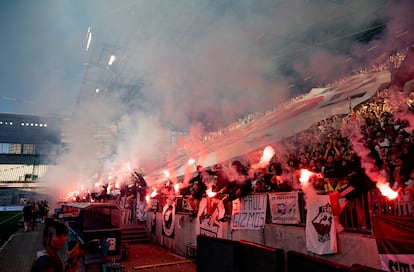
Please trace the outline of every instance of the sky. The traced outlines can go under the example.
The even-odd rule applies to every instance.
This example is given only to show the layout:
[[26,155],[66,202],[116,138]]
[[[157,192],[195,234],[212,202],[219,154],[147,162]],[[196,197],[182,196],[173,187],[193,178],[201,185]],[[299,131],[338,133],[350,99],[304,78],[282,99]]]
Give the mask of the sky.
[[[0,0],[0,24],[2,60],[0,64],[0,112],[30,114],[70,116],[71,122],[67,122],[66,135],[73,144],[71,153],[61,160],[69,172],[77,172],[82,180],[98,171],[93,144],[95,131],[90,124],[112,123],[110,133],[116,135],[117,142],[113,142],[113,155],[103,168],[112,169],[127,160],[136,168],[150,158],[155,160],[165,142],[164,132],[171,129],[188,132],[196,138],[205,132],[221,128],[251,113],[268,110],[294,96],[335,80],[355,68],[367,65],[385,52],[393,52],[413,43],[414,2],[409,0],[355,0],[345,1],[323,0],[228,0],[216,1],[108,0],[26,0]],[[105,67],[104,62],[108,54],[114,54],[116,59],[113,65]],[[92,36],[90,47],[86,52],[87,31],[90,26]],[[76,103],[83,93],[88,98]]]
[[87,15],[82,13],[81,5],[70,5],[68,1],[19,1],[1,1],[0,6],[0,18],[2,38],[0,48],[4,58],[0,66],[1,93],[0,112],[36,114],[50,114],[57,113],[60,106],[68,107],[73,104],[78,93],[82,76],[82,52],[87,25],[89,20]]

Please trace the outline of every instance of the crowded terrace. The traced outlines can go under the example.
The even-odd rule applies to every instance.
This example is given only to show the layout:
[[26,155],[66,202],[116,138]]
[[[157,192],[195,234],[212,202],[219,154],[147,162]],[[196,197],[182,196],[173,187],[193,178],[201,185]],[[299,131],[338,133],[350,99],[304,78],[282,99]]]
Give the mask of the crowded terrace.
[[[377,91],[371,99],[359,105],[349,105],[349,113],[342,115],[334,115],[310,125],[307,130],[294,134],[279,141],[276,151],[270,147],[273,151],[271,158],[259,167],[252,163],[252,158],[258,158],[267,147],[246,155],[206,167],[194,163],[193,177],[175,177],[165,176],[165,182],[156,185],[138,184],[141,200],[162,196],[171,199],[179,195],[189,200],[194,214],[200,197],[216,197],[228,203],[235,199],[250,194],[297,191],[302,192],[301,173],[305,169],[314,174],[310,178],[313,189],[320,194],[330,194],[343,191],[347,187],[354,187],[352,193],[342,195],[347,204],[340,211],[341,223],[349,230],[364,230],[371,227],[369,215],[374,212],[397,215],[412,215],[413,195],[414,165],[412,159],[414,144],[414,135],[409,117],[413,110],[411,94],[405,95],[401,92],[386,88]],[[263,114],[252,114],[220,130],[203,136],[202,143],[207,146],[225,135],[245,126],[300,98],[296,97],[289,102]],[[383,64],[373,66],[369,69],[361,69],[355,73],[367,73],[374,71],[397,69],[404,59],[406,51],[390,56]],[[136,182],[132,190],[127,186],[117,194],[108,194],[109,190],[105,186],[100,194],[93,194],[93,200],[105,198],[114,200],[133,195],[137,192]],[[194,196],[194,180],[198,175],[203,177],[199,180],[206,186],[200,186],[202,191],[197,193],[198,197]],[[173,151],[179,157],[188,153],[189,146],[181,146]],[[244,176],[241,182],[235,182],[234,170]],[[362,211],[363,216],[354,215],[354,210]],[[220,173],[224,173],[227,177],[223,180]],[[358,137],[349,131],[357,131]],[[223,218],[223,223],[229,218]],[[378,186],[380,179],[382,186]]]

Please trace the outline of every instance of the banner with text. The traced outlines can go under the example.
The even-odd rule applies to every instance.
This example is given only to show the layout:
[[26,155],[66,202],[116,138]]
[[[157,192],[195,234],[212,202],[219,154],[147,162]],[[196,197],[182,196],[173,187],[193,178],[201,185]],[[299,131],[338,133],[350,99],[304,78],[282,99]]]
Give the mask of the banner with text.
[[300,223],[300,216],[298,204],[298,199],[299,195],[297,191],[295,192],[273,193],[268,193],[269,199],[271,219],[272,223],[279,224],[296,224]]
[[374,215],[374,235],[376,240],[382,268],[387,271],[414,271],[414,218],[411,217]]
[[233,209],[231,223],[231,229],[245,229],[256,230],[263,229],[265,225],[267,200],[267,194],[260,194],[256,195],[250,195],[237,199],[233,201]]

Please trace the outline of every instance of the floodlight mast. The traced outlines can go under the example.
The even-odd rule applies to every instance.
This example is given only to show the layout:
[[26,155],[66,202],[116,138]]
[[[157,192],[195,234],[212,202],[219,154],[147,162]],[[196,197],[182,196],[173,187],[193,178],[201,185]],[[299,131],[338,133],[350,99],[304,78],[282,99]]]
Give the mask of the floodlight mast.
[[87,34],[87,38],[86,51],[88,51],[89,50],[92,39],[92,36],[91,27],[88,27]]

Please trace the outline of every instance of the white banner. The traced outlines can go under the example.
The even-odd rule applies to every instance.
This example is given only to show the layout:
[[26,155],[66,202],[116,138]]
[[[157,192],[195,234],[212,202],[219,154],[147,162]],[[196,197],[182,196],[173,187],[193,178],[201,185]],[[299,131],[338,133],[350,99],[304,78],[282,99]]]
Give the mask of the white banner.
[[146,205],[146,201],[139,201],[139,198],[137,202],[136,213],[136,217],[138,220],[142,222],[147,220]]
[[263,229],[265,225],[267,200],[267,194],[260,194],[256,195],[250,195],[237,199],[233,201],[233,211],[231,221],[231,229],[243,229],[258,230]]
[[394,216],[376,215],[374,218],[373,226],[374,233],[383,270],[392,272],[407,271],[413,271],[414,267],[414,218],[406,216]]
[[307,216],[305,232],[306,232],[306,244],[307,250],[320,255],[328,254],[337,253],[337,247],[336,230],[332,213],[329,195],[318,195],[311,198],[311,200],[307,200]]
[[[199,234],[207,236],[219,238],[223,238],[223,223],[219,219],[223,217],[225,213],[225,211],[223,203],[220,199],[216,198],[202,198],[199,204],[199,208],[197,217],[196,224],[196,228],[199,229]],[[199,227],[197,227],[197,224],[199,224]]]
[[413,254],[379,254],[382,267],[386,271],[390,271],[394,272],[401,271],[403,272],[408,271],[413,271],[409,269],[414,269],[414,259]]
[[279,224],[296,224],[300,223],[300,216],[298,204],[298,191],[294,192],[274,193],[269,193],[269,199],[271,219],[272,223]]
[[172,204],[166,203],[167,204],[163,207],[162,214],[162,232],[164,236],[173,237],[174,237],[175,216],[175,202],[170,203]]

